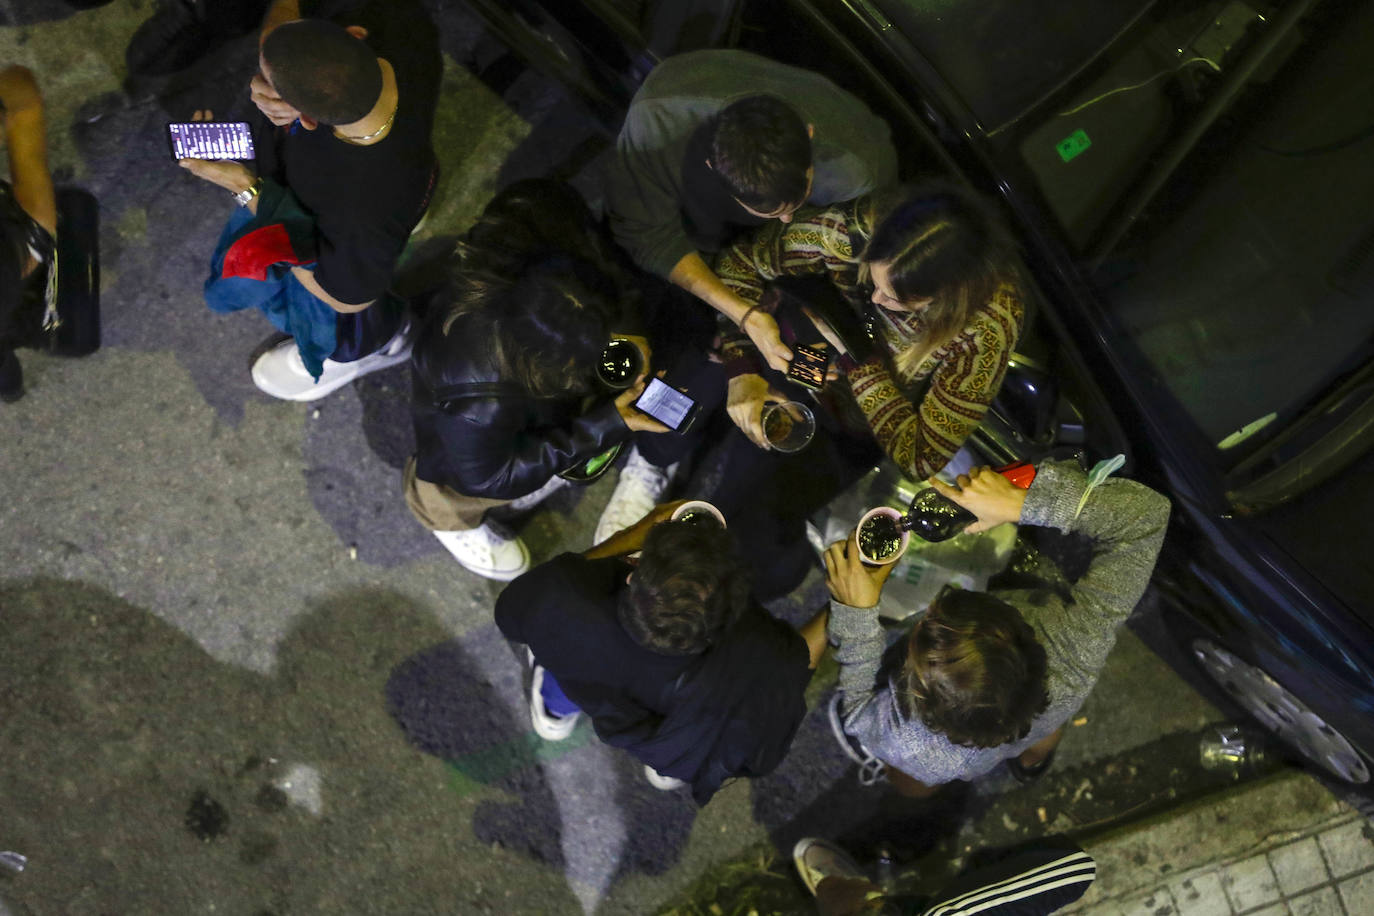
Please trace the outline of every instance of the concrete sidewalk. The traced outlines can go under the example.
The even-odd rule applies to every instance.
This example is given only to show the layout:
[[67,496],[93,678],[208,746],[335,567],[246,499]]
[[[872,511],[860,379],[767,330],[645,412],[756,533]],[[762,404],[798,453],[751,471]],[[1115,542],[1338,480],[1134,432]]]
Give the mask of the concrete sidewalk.
[[1374,913],[1374,830],[1365,816],[1333,797],[1328,789],[1304,773],[1285,771],[1107,832],[1083,845],[1098,860],[1098,879],[1082,900],[1061,912],[1081,916],[1364,916]]

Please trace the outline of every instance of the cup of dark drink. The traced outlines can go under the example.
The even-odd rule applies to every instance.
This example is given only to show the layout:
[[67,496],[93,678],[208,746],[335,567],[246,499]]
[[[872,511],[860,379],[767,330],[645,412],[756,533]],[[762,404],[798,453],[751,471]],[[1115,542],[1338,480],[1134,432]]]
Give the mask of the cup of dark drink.
[[669,520],[710,527],[726,528],[726,522],[722,513],[711,503],[701,500],[690,500],[680,505],[672,514]]
[[815,433],[816,423],[813,413],[807,405],[797,401],[765,404],[762,415],[762,423],[765,436],[771,449],[786,453],[796,452],[808,445]]
[[861,519],[856,530],[856,538],[862,562],[867,565],[876,566],[888,565],[897,561],[904,553],[910,539],[910,532],[903,527],[903,516],[901,512],[888,506],[880,506],[869,510]]
[[643,371],[643,353],[633,341],[625,338],[614,338],[604,347],[597,364],[596,371],[598,379],[610,389],[619,391],[629,388]]

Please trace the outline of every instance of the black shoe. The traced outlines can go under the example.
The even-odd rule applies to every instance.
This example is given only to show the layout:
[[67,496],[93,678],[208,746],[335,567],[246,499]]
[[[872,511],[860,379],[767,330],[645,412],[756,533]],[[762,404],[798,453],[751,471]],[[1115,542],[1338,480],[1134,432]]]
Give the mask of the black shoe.
[[0,351],[0,401],[11,403],[20,399],[24,394],[22,370],[22,366],[13,350],[5,349]]
[[182,70],[208,55],[220,43],[192,8],[183,2],[174,2],[164,6],[136,30],[126,50],[126,67],[130,77],[164,76]]
[[1006,760],[1008,769],[1015,780],[1023,785],[1032,783],[1044,775],[1052,763],[1056,752],[1052,750],[1040,763],[1028,767],[1022,764],[1017,756]]

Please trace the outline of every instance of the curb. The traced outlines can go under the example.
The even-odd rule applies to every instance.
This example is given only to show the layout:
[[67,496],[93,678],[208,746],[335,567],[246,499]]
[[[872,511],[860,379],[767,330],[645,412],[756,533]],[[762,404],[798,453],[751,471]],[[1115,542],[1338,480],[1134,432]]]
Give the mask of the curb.
[[[1335,798],[1325,786],[1304,772],[1289,769],[1219,791],[1078,840],[1098,862],[1098,879],[1083,898],[1061,913],[1121,912],[1115,905],[1160,888],[1190,884],[1193,877],[1362,817],[1359,812]],[[1204,862],[1197,858],[1206,849]]]

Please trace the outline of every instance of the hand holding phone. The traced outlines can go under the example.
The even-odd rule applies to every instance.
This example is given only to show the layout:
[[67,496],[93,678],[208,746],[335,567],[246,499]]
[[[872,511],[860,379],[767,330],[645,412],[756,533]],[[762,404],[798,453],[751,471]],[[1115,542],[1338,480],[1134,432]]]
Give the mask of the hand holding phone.
[[797,344],[792,347],[793,357],[788,369],[787,378],[816,391],[825,385],[830,356],[829,349]]
[[659,378],[655,377],[649,379],[644,391],[634,403],[635,408],[667,426],[671,430],[678,432],[685,432],[695,420],[699,409],[698,402],[668,385]]
[[190,122],[174,122],[167,125],[169,148],[174,159],[237,160],[251,160],[256,158],[250,126],[247,122],[194,121]]

